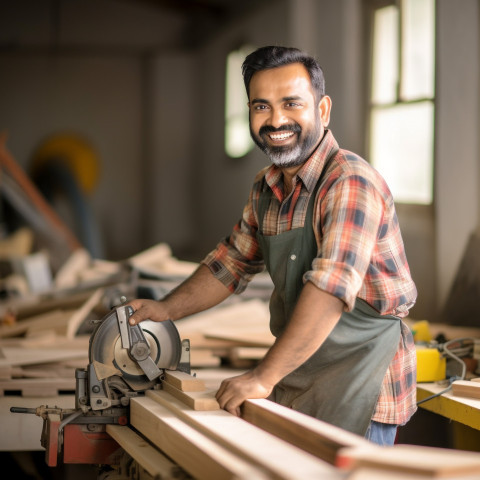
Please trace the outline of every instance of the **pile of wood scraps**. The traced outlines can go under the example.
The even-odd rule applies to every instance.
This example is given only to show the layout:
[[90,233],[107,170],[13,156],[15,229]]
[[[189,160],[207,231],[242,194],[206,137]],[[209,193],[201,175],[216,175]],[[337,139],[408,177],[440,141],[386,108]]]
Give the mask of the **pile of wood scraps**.
[[100,318],[95,309],[101,307],[104,289],[97,289],[92,293],[76,308],[57,308],[51,311],[39,313],[0,327],[0,396],[16,394],[24,396],[50,396],[65,392],[73,392],[75,388],[75,368],[85,368],[88,362],[88,350],[89,334],[77,334],[80,328],[89,318]]
[[245,301],[236,301],[232,298],[232,301],[204,312],[177,321],[176,325],[182,339],[189,339],[191,346],[191,363],[193,367],[215,367],[221,365],[226,365],[236,368],[248,368],[256,364],[265,354],[268,349],[274,342],[274,338],[269,329],[269,311],[268,302],[260,299],[252,299]]

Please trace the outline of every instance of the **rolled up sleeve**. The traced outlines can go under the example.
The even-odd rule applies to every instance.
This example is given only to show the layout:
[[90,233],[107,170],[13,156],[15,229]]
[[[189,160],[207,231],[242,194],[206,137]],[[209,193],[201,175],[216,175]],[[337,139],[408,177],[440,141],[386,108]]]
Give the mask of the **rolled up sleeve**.
[[317,243],[319,247],[318,254],[312,263],[312,269],[306,272],[303,278],[304,282],[310,281],[319,288],[343,300],[347,311],[352,310],[359,292],[363,285],[365,276],[370,265],[373,253],[378,243],[378,233],[382,224],[382,220],[385,209],[382,196],[368,180],[359,174],[350,174],[339,178],[330,187],[328,192],[316,206],[315,217]]

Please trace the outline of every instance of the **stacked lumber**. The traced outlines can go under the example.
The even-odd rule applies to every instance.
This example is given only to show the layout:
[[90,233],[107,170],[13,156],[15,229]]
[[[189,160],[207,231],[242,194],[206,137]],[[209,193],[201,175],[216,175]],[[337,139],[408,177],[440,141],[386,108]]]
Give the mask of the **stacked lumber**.
[[28,317],[12,324],[0,326],[0,397],[9,394],[19,394],[23,396],[54,396],[64,392],[75,392],[75,368],[85,368],[88,362],[88,334],[77,334],[79,329],[90,316],[101,301],[104,293],[103,289],[97,289],[92,293],[75,309],[59,308]]
[[265,354],[268,349],[274,342],[274,338],[269,329],[269,309],[267,301],[260,299],[251,299],[244,301],[237,301],[233,300],[210,310],[177,321],[176,325],[182,338],[189,338],[191,345],[191,363],[193,367],[216,367],[222,365],[227,365],[234,368],[248,368],[256,364]]
[[[183,472],[197,479],[296,479],[317,478],[329,480],[424,480],[431,478],[470,480],[477,478],[480,470],[480,454],[476,453],[407,445],[396,445],[392,447],[379,447],[356,435],[264,399],[248,400],[243,404],[242,417],[236,417],[219,408],[214,395],[219,382],[226,374],[217,370],[217,385],[213,388],[212,378],[193,377],[181,372],[167,372],[162,390],[147,390],[145,397],[132,398],[130,412],[131,425],[135,428],[108,425],[107,432],[154,478],[170,478],[176,467],[176,476]],[[160,455],[160,461],[154,461]]]

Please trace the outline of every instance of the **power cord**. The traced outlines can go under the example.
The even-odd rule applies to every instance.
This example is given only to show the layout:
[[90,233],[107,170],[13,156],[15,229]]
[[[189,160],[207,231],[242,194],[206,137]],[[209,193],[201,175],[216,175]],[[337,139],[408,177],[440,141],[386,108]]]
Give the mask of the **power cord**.
[[[435,398],[451,390],[453,382],[457,380],[464,380],[466,375],[466,363],[457,355],[467,355],[473,347],[474,338],[470,337],[464,337],[462,338],[453,339],[442,344],[437,345],[437,349],[444,354],[461,364],[462,368],[461,376],[453,376],[448,379],[448,387],[441,391],[417,402],[417,406]],[[462,343],[468,340],[472,342],[472,345],[466,346]],[[457,343],[461,344],[457,347],[453,348],[450,347]]]

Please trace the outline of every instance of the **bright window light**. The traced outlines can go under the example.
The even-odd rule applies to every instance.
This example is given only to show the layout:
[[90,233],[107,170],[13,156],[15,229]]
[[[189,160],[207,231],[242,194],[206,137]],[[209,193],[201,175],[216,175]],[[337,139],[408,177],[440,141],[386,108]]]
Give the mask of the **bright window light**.
[[433,106],[431,102],[421,102],[409,104],[399,104],[392,107],[375,109],[372,113],[371,122],[371,153],[372,163],[382,174],[390,188],[396,200],[405,203],[430,204],[432,199],[433,179],[432,173],[433,169]]
[[435,54],[434,44],[435,0],[400,0],[374,11],[374,18],[372,52],[372,70],[369,153],[372,164],[385,178],[393,194],[395,201],[400,203],[431,204],[433,200],[434,140],[434,76]]
[[375,103],[390,103],[395,101],[397,96],[398,72],[398,59],[399,47],[398,36],[398,9],[394,6],[389,6],[376,10],[375,14],[374,25],[372,87],[372,101]]
[[248,99],[246,94],[241,71],[241,66],[246,56],[254,50],[254,47],[244,46],[239,49],[231,52],[227,57],[226,68],[226,88],[225,111],[225,150],[228,155],[233,158],[239,158],[244,156],[253,148],[254,144],[250,136],[249,125],[249,120]]

